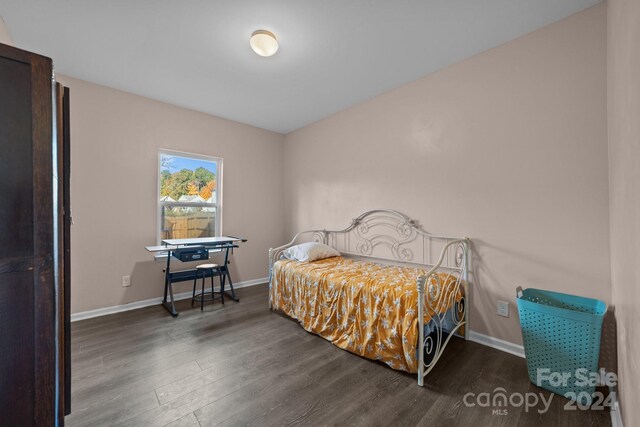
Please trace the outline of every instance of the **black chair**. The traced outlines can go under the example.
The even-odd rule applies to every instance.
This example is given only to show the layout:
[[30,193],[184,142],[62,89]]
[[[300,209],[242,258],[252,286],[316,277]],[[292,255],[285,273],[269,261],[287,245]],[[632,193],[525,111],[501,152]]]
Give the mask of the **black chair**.
[[[208,264],[201,264],[195,267],[196,269],[193,287],[192,306],[194,302],[200,302],[202,312],[203,309],[205,301],[211,301],[220,298],[224,305],[224,292],[222,280],[222,270],[218,264],[210,263]],[[205,277],[209,274],[211,278],[211,292],[205,292]],[[217,297],[214,288],[214,277],[219,277],[220,283],[220,290]],[[196,295],[197,280],[201,277],[202,283],[201,292]]]

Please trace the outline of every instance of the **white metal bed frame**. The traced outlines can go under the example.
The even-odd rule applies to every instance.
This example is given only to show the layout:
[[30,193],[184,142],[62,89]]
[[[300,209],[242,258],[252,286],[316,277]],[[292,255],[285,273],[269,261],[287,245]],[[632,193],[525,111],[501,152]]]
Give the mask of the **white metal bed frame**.
[[[393,264],[426,267],[427,273],[417,278],[418,302],[418,326],[419,330],[418,351],[418,385],[423,386],[425,377],[433,368],[441,356],[451,337],[464,326],[464,338],[468,341],[469,333],[468,321],[469,281],[469,238],[462,238],[433,235],[423,230],[418,223],[404,214],[393,210],[380,209],[368,211],[353,220],[349,226],[341,230],[309,230],[300,232],[287,244],[269,250],[269,286],[271,287],[273,265],[278,260],[283,258],[283,251],[292,245],[311,240],[329,245],[340,251],[343,256]],[[437,314],[432,317],[435,334],[424,337],[424,313],[427,308]],[[443,329],[446,313],[452,313],[453,327],[447,336]],[[444,272],[446,281],[439,275]],[[460,295],[461,286],[465,292]],[[421,252],[421,257],[417,257],[417,252]]]

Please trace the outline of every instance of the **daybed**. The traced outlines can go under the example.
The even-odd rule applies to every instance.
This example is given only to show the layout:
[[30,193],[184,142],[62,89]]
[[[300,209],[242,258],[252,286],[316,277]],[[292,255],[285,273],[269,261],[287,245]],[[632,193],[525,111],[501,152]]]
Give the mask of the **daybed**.
[[[298,233],[289,244],[269,250],[269,302],[272,309],[280,311],[297,320],[308,331],[321,336],[341,348],[362,356],[383,362],[393,368],[418,374],[418,385],[423,385],[425,375],[434,367],[452,336],[462,334],[468,339],[468,264],[469,242],[467,238],[446,237],[429,234],[403,213],[389,210],[374,210],[362,214],[343,230],[312,230]],[[306,240],[318,242],[340,251],[327,258],[302,262],[284,257],[286,253],[299,248],[295,245]]]

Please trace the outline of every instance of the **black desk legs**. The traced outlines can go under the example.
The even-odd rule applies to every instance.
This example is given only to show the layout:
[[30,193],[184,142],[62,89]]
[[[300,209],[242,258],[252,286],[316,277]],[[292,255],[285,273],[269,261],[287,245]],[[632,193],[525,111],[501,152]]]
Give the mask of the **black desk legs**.
[[[178,316],[178,312],[176,309],[172,283],[187,280],[184,276],[179,274],[182,272],[177,272],[172,274],[170,269],[171,257],[173,256],[172,251],[169,251],[167,255],[167,261],[165,271],[165,283],[164,296],[162,304],[167,311],[174,317]],[[232,247],[227,246],[223,248],[226,250],[225,252],[224,262],[219,269],[219,275],[221,282],[221,291],[228,297],[239,303],[239,299],[236,295],[229,271],[229,252]],[[228,279],[229,292],[225,291],[225,285]],[[212,273],[212,286],[213,284],[213,275],[216,275]],[[196,281],[198,277],[196,272]],[[177,273],[179,277],[175,277]]]
[[[172,255],[170,251],[167,256],[167,263],[165,271],[165,282],[164,297],[162,305],[166,308],[173,317],[177,317],[179,313],[177,311],[175,307],[174,301],[174,297],[171,280],[170,279],[170,261]],[[170,302],[167,301],[168,293],[170,298]]]
[[228,266],[221,277],[222,283],[222,288],[224,291],[226,279],[227,280],[228,278],[229,286],[231,292],[230,294],[225,292],[226,295],[236,302],[239,302],[239,298],[236,296],[232,281],[229,273]]
[[229,251],[233,248],[227,247],[226,249],[222,275],[221,277],[222,285],[222,290],[224,290],[226,278],[229,282],[229,287],[231,291],[231,294],[227,294],[230,298],[236,302],[239,302],[239,298],[236,296],[235,292],[229,271]]

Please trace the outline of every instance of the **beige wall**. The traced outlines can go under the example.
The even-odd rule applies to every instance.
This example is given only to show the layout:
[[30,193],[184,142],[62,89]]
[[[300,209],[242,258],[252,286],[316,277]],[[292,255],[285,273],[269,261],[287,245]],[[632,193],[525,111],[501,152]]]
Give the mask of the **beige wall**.
[[[282,183],[283,135],[180,108],[64,76],[58,76],[59,81],[71,88],[72,183],[71,187],[73,224],[72,231],[72,313],[127,303],[161,296],[163,289],[162,264],[155,262],[143,246],[156,244],[158,167],[158,149],[166,148],[224,158],[223,193],[223,233],[248,237],[249,241],[236,251],[232,266],[232,274],[237,282],[267,277],[267,249],[283,240],[283,202]],[[131,275],[132,286],[128,289],[121,286],[123,275]],[[176,287],[176,293],[190,290],[191,283],[183,283]]]
[[[610,300],[606,101],[606,6],[599,5],[521,38],[481,54],[285,136],[285,191],[288,233],[307,228],[344,226],[359,213],[374,208],[394,208],[418,219],[426,230],[440,234],[467,235],[473,239],[473,303],[470,328],[475,331],[520,344],[521,338],[514,299],[516,286],[545,288]],[[510,319],[495,315],[497,299],[512,301]]]
[[609,160],[611,235],[612,296],[617,320],[618,340],[618,364],[623,418],[626,426],[632,426],[640,424],[640,399],[637,394],[640,389],[640,328],[640,311],[637,305],[640,301],[640,68],[640,3],[636,0],[608,0],[608,107],[609,129]]
[[0,43],[1,43],[13,46],[13,41],[11,37],[7,27],[3,20],[2,16],[0,16]]

